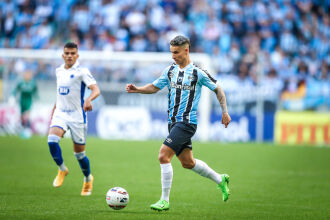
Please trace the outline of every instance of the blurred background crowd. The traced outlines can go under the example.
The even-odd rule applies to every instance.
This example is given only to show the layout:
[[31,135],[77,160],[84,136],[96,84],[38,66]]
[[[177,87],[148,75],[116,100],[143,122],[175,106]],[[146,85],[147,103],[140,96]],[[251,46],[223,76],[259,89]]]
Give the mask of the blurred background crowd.
[[[283,101],[309,96],[323,98],[305,106],[312,109],[320,105],[330,106],[329,93],[330,77],[329,73],[330,57],[330,20],[329,15],[330,1],[312,0],[170,0],[54,0],[5,0],[0,2],[0,48],[61,49],[66,41],[78,42],[80,50],[169,52],[169,39],[178,34],[183,34],[191,39],[191,52],[200,52],[209,54],[212,58],[215,72],[213,74],[231,89],[246,87],[255,87],[260,82],[265,86],[278,92]],[[152,81],[147,73],[141,77],[134,68],[127,65],[125,69],[118,70],[90,67],[99,80],[111,82],[124,82],[131,81],[143,83]],[[17,75],[17,69],[24,68],[34,69],[36,79],[54,79],[54,67],[45,63],[28,63],[14,62],[10,78],[15,79]],[[258,79],[258,65],[262,65],[264,77]]]

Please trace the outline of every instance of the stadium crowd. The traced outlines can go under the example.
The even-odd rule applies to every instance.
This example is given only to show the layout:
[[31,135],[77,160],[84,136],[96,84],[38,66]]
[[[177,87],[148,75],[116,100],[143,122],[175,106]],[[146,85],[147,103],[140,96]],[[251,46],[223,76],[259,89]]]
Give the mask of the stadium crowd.
[[[183,34],[191,39],[191,52],[203,52],[212,56],[217,78],[230,78],[240,86],[253,86],[257,84],[258,64],[262,64],[266,75],[263,82],[281,92],[283,100],[299,97],[299,89],[301,85],[308,87],[310,82],[323,85],[322,95],[329,93],[330,77],[329,73],[330,57],[330,20],[329,15],[330,1],[312,0],[207,0],[128,0],[124,1],[116,0],[56,0],[52,1],[42,0],[5,0],[0,2],[0,48],[9,48],[55,49],[62,48],[65,42],[70,40],[79,43],[79,50],[132,51],[147,51],[160,52],[169,50],[169,39],[178,34]],[[101,74],[96,74],[96,78],[112,82],[116,81],[125,82],[132,80],[132,76],[137,72],[132,67],[129,72],[126,68],[119,77],[115,77],[115,71],[110,72],[109,77],[104,78]],[[45,65],[38,64],[36,72],[37,79],[45,79],[54,78],[51,71],[47,71]],[[147,77],[133,77],[133,81],[143,83]],[[100,72],[105,71],[95,69],[94,72]]]

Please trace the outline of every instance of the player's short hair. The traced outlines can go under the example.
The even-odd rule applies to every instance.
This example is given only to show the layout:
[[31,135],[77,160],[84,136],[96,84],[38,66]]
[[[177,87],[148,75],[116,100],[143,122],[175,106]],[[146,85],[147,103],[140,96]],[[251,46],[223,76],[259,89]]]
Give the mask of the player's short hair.
[[65,44],[64,47],[65,48],[74,48],[78,49],[78,47],[76,43],[72,42],[69,42]]
[[185,37],[181,35],[179,35],[177,36],[170,41],[170,45],[173,46],[182,46],[186,44],[188,44],[189,48],[190,46],[190,42],[189,38]]

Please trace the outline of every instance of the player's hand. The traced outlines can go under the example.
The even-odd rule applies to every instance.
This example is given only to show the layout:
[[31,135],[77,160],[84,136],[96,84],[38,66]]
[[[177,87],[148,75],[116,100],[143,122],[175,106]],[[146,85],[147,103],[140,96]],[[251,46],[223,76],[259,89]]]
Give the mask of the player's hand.
[[126,87],[126,91],[129,93],[134,93],[138,92],[138,91],[137,87],[133,84],[127,84]]
[[223,113],[222,116],[222,124],[226,125],[225,126],[226,129],[229,123],[230,123],[231,119],[230,115],[227,113]]
[[88,111],[92,111],[92,105],[90,100],[88,99],[86,99],[84,103],[83,108],[85,112]]

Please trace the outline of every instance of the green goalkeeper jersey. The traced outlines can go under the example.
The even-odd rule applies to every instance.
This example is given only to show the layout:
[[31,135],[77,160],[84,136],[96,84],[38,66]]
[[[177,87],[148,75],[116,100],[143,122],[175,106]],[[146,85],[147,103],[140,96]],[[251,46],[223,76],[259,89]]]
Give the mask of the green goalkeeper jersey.
[[19,96],[19,100],[21,111],[22,113],[31,109],[32,103],[34,97],[37,97],[38,90],[36,81],[34,80],[27,81],[23,80],[20,80],[17,84],[13,92],[14,95],[16,96],[18,92]]

